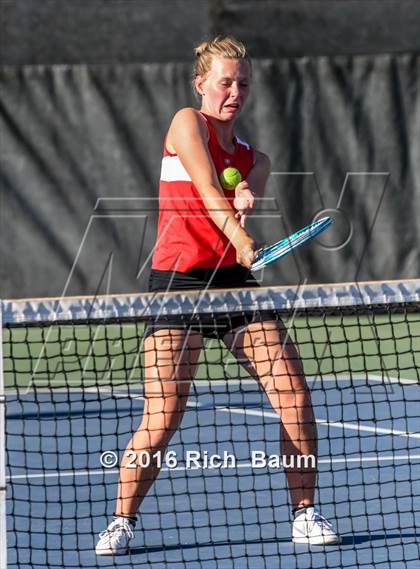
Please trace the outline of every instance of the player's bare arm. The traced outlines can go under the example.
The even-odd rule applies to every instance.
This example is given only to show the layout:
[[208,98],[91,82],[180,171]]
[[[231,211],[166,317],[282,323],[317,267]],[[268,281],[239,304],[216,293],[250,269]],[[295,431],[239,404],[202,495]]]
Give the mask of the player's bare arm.
[[215,168],[207,147],[208,131],[203,118],[197,110],[190,108],[184,108],[175,115],[168,133],[167,143],[175,151],[201,197],[212,219],[219,229],[222,230],[235,247],[238,253],[238,262],[249,267],[254,259],[256,246],[253,240],[240,225],[235,217],[235,212],[224,195],[219,182]]

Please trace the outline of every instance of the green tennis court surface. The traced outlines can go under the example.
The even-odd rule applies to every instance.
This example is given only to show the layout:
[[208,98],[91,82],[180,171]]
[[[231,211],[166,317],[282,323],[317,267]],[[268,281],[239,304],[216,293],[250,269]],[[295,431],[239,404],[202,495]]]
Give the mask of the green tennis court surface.
[[[143,323],[131,324],[87,326],[82,324],[77,327],[55,325],[44,327],[33,327],[25,329],[14,328],[5,333],[4,367],[6,388],[24,388],[29,386],[82,387],[101,385],[119,385],[129,382],[137,382],[142,379],[141,359]],[[417,314],[392,314],[357,317],[352,316],[315,318],[295,318],[293,322],[284,321],[297,345],[308,376],[341,375],[349,377],[373,376],[419,381],[420,352],[414,348],[420,337],[420,322]],[[209,340],[197,371],[197,379],[224,379],[228,377],[247,377],[244,370],[221,344],[215,340]]]

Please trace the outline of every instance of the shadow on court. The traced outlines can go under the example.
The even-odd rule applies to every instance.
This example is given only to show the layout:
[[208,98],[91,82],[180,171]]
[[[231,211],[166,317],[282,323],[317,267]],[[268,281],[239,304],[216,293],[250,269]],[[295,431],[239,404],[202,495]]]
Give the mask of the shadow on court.
[[[383,533],[379,534],[358,534],[341,536],[342,540],[340,544],[320,546],[310,546],[317,550],[324,548],[329,550],[336,549],[343,546],[347,546],[376,541],[382,541],[390,539],[396,539],[419,538],[420,534],[416,533],[402,533],[386,534]],[[145,547],[136,547],[130,549],[130,555],[142,555],[159,552],[193,549],[204,547],[208,547],[209,543],[190,543],[188,544],[176,544],[167,546]],[[302,544],[293,544],[289,538],[270,538],[272,539],[249,540],[231,540],[227,541],[213,542],[212,546],[216,547],[223,546],[233,546],[263,544],[273,544],[280,543],[291,544],[295,547],[304,548],[308,548],[308,545]]]

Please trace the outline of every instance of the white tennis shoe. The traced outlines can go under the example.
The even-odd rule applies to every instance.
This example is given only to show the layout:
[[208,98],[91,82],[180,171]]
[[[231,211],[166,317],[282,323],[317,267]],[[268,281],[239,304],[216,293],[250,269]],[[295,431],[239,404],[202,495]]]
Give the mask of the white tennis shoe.
[[292,537],[293,542],[298,543],[303,543],[313,545],[336,544],[341,542],[340,536],[334,532],[333,528],[330,522],[325,518],[313,507],[302,508],[297,514],[293,522]]
[[128,551],[129,541],[134,538],[134,526],[128,518],[118,517],[109,524],[106,530],[102,531],[99,535],[99,540],[96,546],[95,551],[97,555],[125,555]]

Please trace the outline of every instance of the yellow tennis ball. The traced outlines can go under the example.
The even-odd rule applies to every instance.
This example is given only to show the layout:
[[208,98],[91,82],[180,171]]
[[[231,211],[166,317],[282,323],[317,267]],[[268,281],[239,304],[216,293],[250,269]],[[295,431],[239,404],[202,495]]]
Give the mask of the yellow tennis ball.
[[241,182],[242,178],[239,170],[233,167],[228,167],[223,170],[220,175],[220,181],[223,188],[227,190],[234,190],[239,183]]

